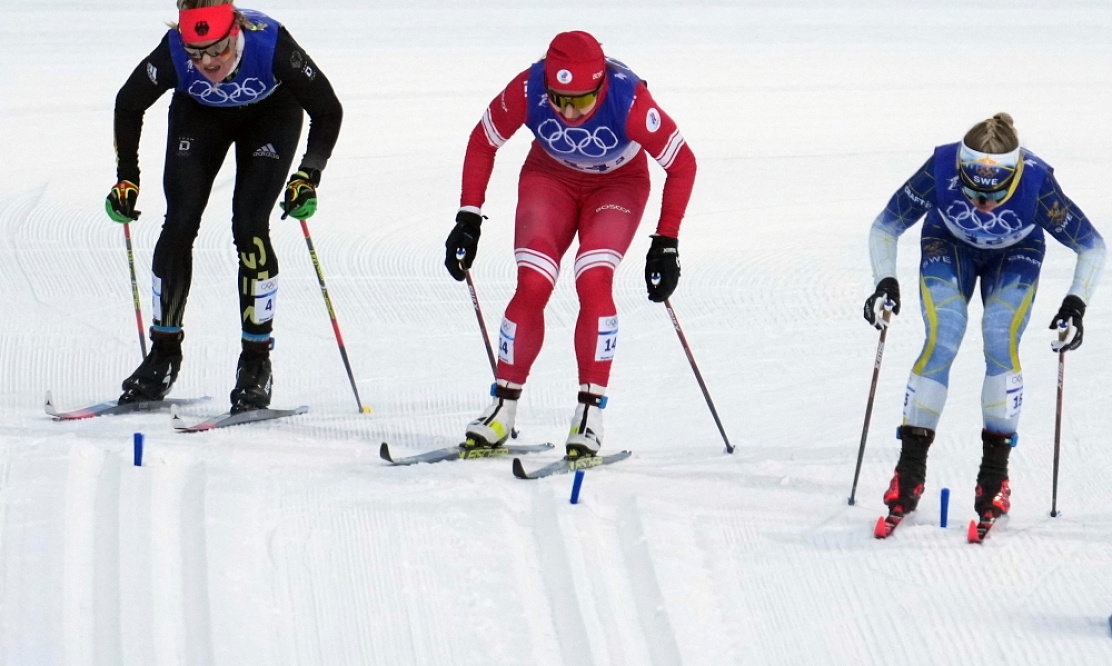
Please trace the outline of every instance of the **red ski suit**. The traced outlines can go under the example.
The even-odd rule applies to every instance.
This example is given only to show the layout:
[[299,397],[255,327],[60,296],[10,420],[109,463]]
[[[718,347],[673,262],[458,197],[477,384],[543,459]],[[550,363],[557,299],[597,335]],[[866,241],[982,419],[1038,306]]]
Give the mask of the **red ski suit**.
[[[629,100],[615,98],[624,114],[624,131],[632,147],[613,167],[579,169],[552,149],[552,134],[532,128],[536,138],[520,173],[515,229],[515,256],[518,267],[517,291],[508,306],[501,326],[497,379],[523,385],[544,341],[544,309],[554,288],[562,258],[578,233],[579,245],[573,268],[580,309],[574,337],[580,383],[607,387],[617,336],[617,315],[612,293],[613,273],[631,243],[643,213],[650,190],[646,151],[665,169],[667,176],[656,234],[676,238],[694,184],[696,160],[673,121],[655,104],[644,82],[637,80],[635,87],[625,86]],[[497,150],[529,119],[529,103],[546,104],[544,90],[527,90],[533,66],[516,76],[492,102],[470,136],[463,168],[461,207],[481,210]],[[624,71],[608,67],[597,105],[588,117],[569,123],[556,114],[557,128],[549,118],[547,127],[561,131],[587,123],[606,105],[606,97],[615,87],[611,82]]]

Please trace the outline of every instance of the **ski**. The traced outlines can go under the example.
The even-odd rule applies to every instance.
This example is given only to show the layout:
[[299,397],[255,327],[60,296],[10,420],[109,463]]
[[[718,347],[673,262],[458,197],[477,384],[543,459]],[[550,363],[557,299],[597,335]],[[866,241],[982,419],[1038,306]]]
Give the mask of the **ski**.
[[209,400],[208,396],[187,399],[171,398],[155,401],[141,401],[119,405],[115,400],[100,403],[86,407],[67,411],[59,411],[54,404],[51,391],[47,390],[45,398],[44,407],[45,413],[57,420],[74,420],[102,416],[163,411],[171,408],[176,405],[188,405],[203,402]]
[[392,457],[388,443],[383,442],[380,447],[380,457],[385,461],[397,466],[411,465],[421,463],[434,463],[453,460],[502,457],[508,455],[521,455],[531,453],[548,451],[554,448],[554,444],[548,443],[533,445],[506,445],[494,447],[467,447],[460,445],[442,448],[407,457],[397,458]]
[[884,539],[890,536],[903,520],[904,515],[897,513],[891,513],[887,516],[881,516],[876,523],[874,530],[874,537],[878,539]]
[[625,450],[618,453],[606,456],[592,456],[570,459],[566,457],[532,472],[526,472],[519,458],[513,458],[513,475],[520,479],[536,479],[554,475],[568,473],[576,471],[614,463],[630,457],[631,451]]
[[276,419],[305,413],[309,410],[309,406],[301,406],[294,409],[259,409],[246,411],[235,414],[227,413],[207,419],[193,425],[188,425],[175,410],[172,417],[172,425],[178,433],[199,432],[236,425]]
[[991,531],[999,519],[989,512],[979,520],[971,520],[968,528],[967,539],[970,544],[981,544]]

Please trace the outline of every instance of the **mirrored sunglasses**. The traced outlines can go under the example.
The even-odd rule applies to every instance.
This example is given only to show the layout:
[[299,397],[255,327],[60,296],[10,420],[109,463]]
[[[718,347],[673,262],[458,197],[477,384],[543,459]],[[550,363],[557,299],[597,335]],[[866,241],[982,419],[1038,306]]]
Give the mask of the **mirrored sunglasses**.
[[1000,202],[1008,195],[1008,189],[1002,189],[994,191],[983,191],[974,189],[964,185],[962,187],[963,193],[972,201],[979,199],[983,199],[987,202],[988,201]]
[[548,97],[551,103],[557,108],[562,109],[569,105],[576,109],[581,111],[589,107],[596,102],[599,93],[599,89],[585,93],[573,95],[560,94],[550,88],[548,91]]
[[194,61],[201,61],[205,55],[214,58],[225,56],[230,52],[234,45],[233,38],[235,35],[233,31],[220,40],[206,47],[201,48],[184,45],[184,49],[189,58]]

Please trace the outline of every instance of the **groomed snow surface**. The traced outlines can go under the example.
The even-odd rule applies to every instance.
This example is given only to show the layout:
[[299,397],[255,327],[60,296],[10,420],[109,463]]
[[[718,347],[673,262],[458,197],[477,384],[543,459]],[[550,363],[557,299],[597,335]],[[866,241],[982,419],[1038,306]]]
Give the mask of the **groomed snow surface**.
[[[1012,457],[1013,515],[982,547],[965,544],[980,453],[980,303],[976,303],[930,462],[922,508],[885,542],[871,536],[897,456],[903,387],[924,335],[915,297],[918,227],[900,241],[904,310],[889,333],[855,506],[847,506],[878,337],[859,314],[871,286],[867,228],[890,195],[940,144],[957,140],[974,123],[1003,109],[1013,114],[1025,144],[1057,167],[1058,180],[1107,237],[1112,232],[1111,7],[1102,0],[931,1],[785,0],[779,2],[342,0],[248,4],[281,19],[330,77],[346,108],[345,122],[310,228],[368,416],[357,411],[300,227],[273,214],[273,239],[282,264],[274,358],[276,406],[312,405],[308,415],[190,436],[173,433],[166,413],[55,423],[40,408],[46,389],[64,409],[111,399],[140,358],[122,229],[107,219],[101,202],[115,178],[111,122],[115,92],[176,16],[171,1],[42,0],[5,7],[1,25],[0,120],[4,156],[0,192],[0,662],[8,665],[585,664],[1112,664],[1112,457],[1108,378],[1112,346],[1108,284],[1090,305],[1083,348],[1067,355],[1058,518],[1050,518],[1057,363],[1046,328],[1070,284],[1075,255],[1050,241],[1037,301],[1021,349],[1027,386],[1019,444]],[[663,172],[652,165],[655,190],[643,226],[615,280],[622,334],[606,411],[606,451],[634,450],[627,462],[587,472],[579,505],[569,504],[572,476],[519,482],[506,459],[391,468],[377,458],[383,440],[400,456],[454,443],[487,403],[490,371],[467,289],[442,269],[443,242],[458,206],[459,173],[468,134],[495,93],[567,29],[586,29],[647,80],[698,156],[699,178],[681,234],[683,276],[672,302],[736,452],[728,456],[665,309],[644,298],[643,261],[655,223]],[[217,179],[198,240],[178,397],[214,396],[183,413],[190,421],[225,409],[238,351],[235,257],[229,225],[232,159]],[[547,311],[547,340],[519,407],[522,443],[563,442],[577,387],[571,341],[577,306],[571,278],[563,274]],[[530,143],[523,130],[498,154],[474,276],[489,331],[495,331],[514,287],[512,234],[517,172]],[[147,114],[142,146],[142,220],[132,226],[144,315],[150,318],[149,266],[165,205],[160,190],[168,94]],[[134,432],[146,434],[146,464],[131,465]],[[939,491],[951,488],[950,527],[940,529]],[[558,458],[550,452],[525,459],[529,468]]]

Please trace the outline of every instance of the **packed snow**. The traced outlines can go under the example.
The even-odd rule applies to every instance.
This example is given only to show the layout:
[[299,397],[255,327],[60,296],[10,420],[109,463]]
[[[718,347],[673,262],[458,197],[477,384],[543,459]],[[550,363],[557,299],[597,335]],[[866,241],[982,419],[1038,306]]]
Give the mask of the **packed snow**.
[[[1015,117],[1023,142],[1055,166],[1060,183],[1106,236],[1112,235],[1111,6],[1102,0],[742,1],[266,0],[246,5],[279,18],[327,73],[345,106],[345,123],[309,225],[367,415],[355,402],[299,224],[272,216],[273,240],[282,265],[276,328],[274,405],[312,409],[289,419],[192,435],[175,433],[165,412],[56,423],[41,410],[48,389],[63,410],[112,399],[141,358],[122,229],[105,216],[102,200],[115,180],[111,114],[117,89],[177,16],[171,1],[41,0],[5,7],[0,25],[0,123],[5,157],[0,187],[0,658],[3,665],[585,664],[1112,664],[1112,457],[1107,378],[1112,354],[1111,285],[1099,287],[1085,320],[1085,346],[1067,355],[1057,518],[1051,517],[1057,363],[1047,327],[1069,285],[1075,256],[1052,240],[1021,352],[1027,386],[1019,444],[1011,460],[1012,516],[979,547],[965,543],[981,447],[979,302],[954,370],[920,509],[886,542],[871,536],[896,459],[904,384],[924,335],[915,297],[918,227],[902,238],[898,272],[906,303],[889,331],[855,505],[848,504],[878,337],[860,315],[871,286],[867,229],[888,198],[939,144],[955,141],[974,123],[1003,109]],[[455,215],[466,138],[489,101],[561,31],[585,28],[647,81],[696,154],[700,172],[679,242],[684,275],[671,301],[735,452],[726,449],[664,306],[646,300],[641,270],[659,205],[661,169],[640,231],[615,280],[622,329],[606,409],[605,451],[633,450],[630,460],[587,472],[578,505],[569,503],[572,475],[518,481],[507,458],[391,468],[377,456],[382,441],[400,456],[455,444],[489,400],[490,370],[468,291],[443,270],[443,243]],[[189,422],[226,410],[239,348],[235,259],[230,226],[231,158],[217,180],[198,240],[178,397],[213,396],[182,411]],[[572,280],[563,274],[547,311],[547,341],[520,402],[520,443],[555,442],[557,451],[524,457],[529,468],[558,459],[578,390],[571,341],[577,306]],[[531,141],[523,129],[498,154],[474,276],[488,331],[495,331],[516,279],[512,245],[517,172]],[[144,317],[150,318],[150,259],[165,207],[160,187],[168,94],[147,113],[142,145],[141,220],[132,226]],[[132,436],[147,438],[143,466],[132,465]],[[940,528],[939,493],[950,488],[949,527]]]

